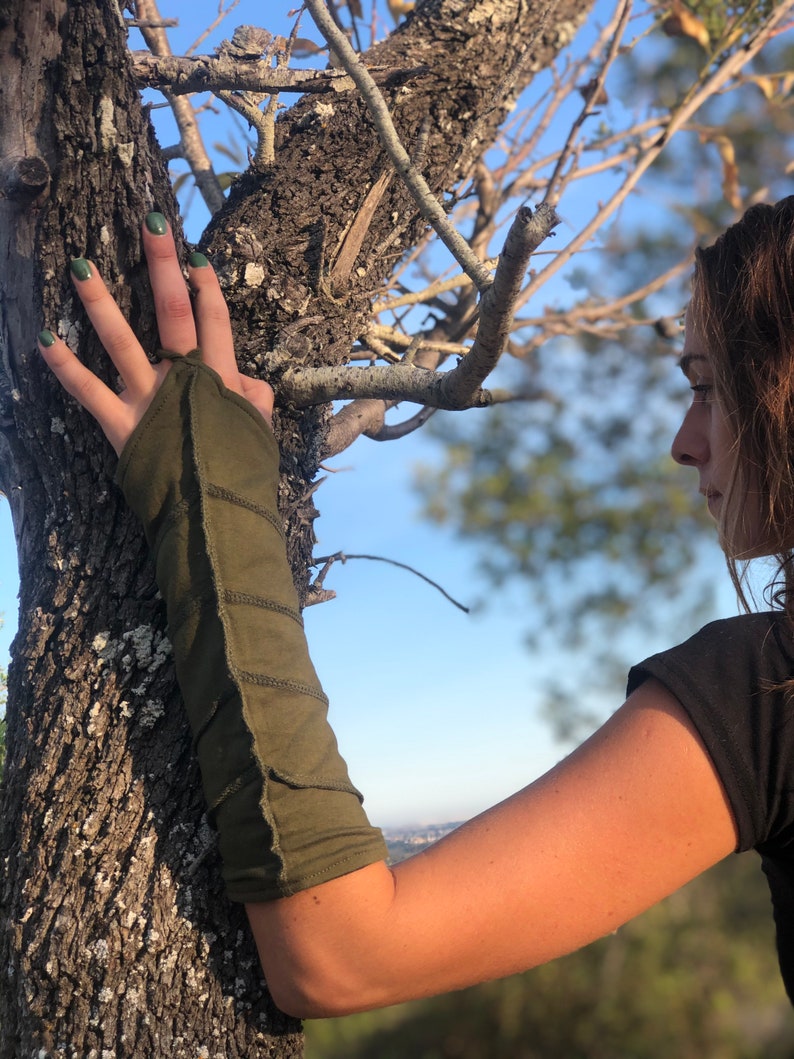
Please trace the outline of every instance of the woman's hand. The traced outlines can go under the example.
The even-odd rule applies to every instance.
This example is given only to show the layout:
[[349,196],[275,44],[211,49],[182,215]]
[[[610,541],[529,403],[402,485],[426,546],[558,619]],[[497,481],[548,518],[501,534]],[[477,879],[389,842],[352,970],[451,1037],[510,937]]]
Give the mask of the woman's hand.
[[[219,374],[227,388],[244,397],[271,423],[274,393],[268,384],[238,373],[228,310],[214,271],[201,254],[192,254],[189,265],[189,281],[194,294],[192,301],[178,261],[172,235],[162,214],[148,214],[143,229],[143,240],[155,302],[161,347],[181,355],[201,347],[204,362]],[[95,418],[118,455],[144,414],[170,368],[170,362],[151,363],[92,263],[79,258],[71,267],[75,288],[103,345],[117,369],[126,389],[117,395],[79,360],[63,342],[49,331],[42,331],[38,339],[42,355],[65,389]]]

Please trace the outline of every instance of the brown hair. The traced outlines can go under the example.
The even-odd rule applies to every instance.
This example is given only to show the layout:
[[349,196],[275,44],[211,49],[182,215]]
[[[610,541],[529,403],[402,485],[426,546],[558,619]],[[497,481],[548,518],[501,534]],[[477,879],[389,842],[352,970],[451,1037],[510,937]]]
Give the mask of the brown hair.
[[[742,601],[747,605],[738,561],[761,555],[774,555],[780,564],[773,597],[794,624],[794,195],[772,205],[754,205],[711,246],[697,251],[690,311],[708,345],[714,376],[716,397],[734,427],[737,458],[723,508],[721,534],[731,576]],[[761,530],[759,548],[739,556],[731,553],[730,540],[741,540],[740,526],[749,507],[760,512]]]

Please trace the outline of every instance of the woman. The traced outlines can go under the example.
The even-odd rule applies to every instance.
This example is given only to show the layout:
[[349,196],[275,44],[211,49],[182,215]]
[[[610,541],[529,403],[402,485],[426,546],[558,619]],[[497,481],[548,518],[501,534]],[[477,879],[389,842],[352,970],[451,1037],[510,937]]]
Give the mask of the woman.
[[268,386],[237,373],[227,310],[215,275],[201,254],[189,261],[194,313],[166,223],[160,214],[147,216],[143,236],[166,360],[150,363],[91,264],[80,259],[71,269],[85,309],[126,386],[120,395],[108,390],[49,330],[40,334],[41,353],[62,383],[97,420],[121,459],[117,477],[153,548],[180,680],[232,899],[244,901],[272,995],[285,1011],[303,1017],[338,1015],[450,990],[533,967],[609,933],[734,850],[759,849],[772,887],[784,979],[794,992],[794,873],[788,835],[794,835],[794,799],[787,778],[794,764],[794,738],[785,685],[794,679],[788,526],[794,526],[794,457],[789,407],[794,389],[794,198],[772,207],[756,207],[698,259],[682,364],[693,390],[693,402],[672,447],[676,461],[695,468],[730,562],[753,555],[780,554],[784,562],[784,612],[744,616],[709,626],[688,642],[631,670],[628,700],[594,736],[550,773],[413,858],[389,869],[379,833],[367,822],[325,719],[325,700],[308,658],[284,552],[276,504],[277,452],[267,425],[274,399]]

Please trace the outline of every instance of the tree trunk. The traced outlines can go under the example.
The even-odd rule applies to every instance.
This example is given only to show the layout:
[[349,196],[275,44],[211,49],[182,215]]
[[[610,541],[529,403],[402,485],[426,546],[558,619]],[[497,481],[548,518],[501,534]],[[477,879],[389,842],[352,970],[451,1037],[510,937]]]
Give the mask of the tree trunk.
[[[281,1057],[302,1054],[299,1026],[272,1007],[241,910],[226,901],[172,668],[163,617],[141,533],[111,482],[115,460],[92,421],[63,396],[38,359],[34,338],[42,326],[56,329],[91,367],[108,376],[107,365],[66,279],[70,257],[93,258],[149,348],[156,348],[151,296],[141,258],[140,223],[156,207],[178,227],[173,193],[128,68],[120,8],[111,0],[0,0],[0,251],[4,263],[0,301],[0,483],[12,506],[22,579],[19,628],[9,674],[8,751],[0,823],[3,856],[0,1009],[0,1057]],[[307,364],[340,363],[366,323],[370,300],[398,255],[423,232],[416,210],[396,179],[391,180],[358,253],[344,250],[344,235],[385,163],[361,102],[351,93],[335,97],[329,113],[307,97],[278,126],[276,162],[268,173],[241,177],[204,240],[228,292],[243,368],[277,374],[286,354]],[[428,75],[392,91],[395,119],[408,146],[426,140],[421,168],[439,194],[454,187],[493,137],[510,98],[503,77],[532,38],[538,13],[520,0],[431,0],[371,57],[374,63],[428,67]],[[326,410],[295,414],[282,408],[277,425],[284,452],[284,507],[297,583],[305,591],[315,512],[308,488],[321,456]],[[559,0],[519,79],[520,85],[570,41],[588,5]]]

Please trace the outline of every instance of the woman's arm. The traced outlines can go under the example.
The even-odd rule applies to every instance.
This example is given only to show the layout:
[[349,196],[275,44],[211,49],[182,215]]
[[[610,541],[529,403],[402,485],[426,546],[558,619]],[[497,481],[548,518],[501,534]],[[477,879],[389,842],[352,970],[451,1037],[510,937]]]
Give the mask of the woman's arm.
[[[658,683],[648,680],[598,733],[549,774],[424,852],[390,870],[369,844],[368,865],[315,886],[303,879],[303,892],[271,901],[248,901],[246,907],[272,993],[283,1010],[306,1017],[342,1014],[445,991],[522,970],[572,950],[607,933],[668,894],[736,847],[735,828],[719,781],[702,744],[677,700]],[[117,452],[121,452],[149,409],[171,368],[168,361],[152,366],[94,270],[75,284],[91,320],[127,387],[118,395],[102,384],[55,336],[42,332],[42,354],[62,383],[97,420]],[[237,372],[227,311],[214,273],[198,258],[189,274],[195,297],[191,303],[169,234],[143,230],[163,347],[183,355],[201,345],[206,362],[231,390],[269,417],[273,397],[267,384],[245,378]],[[278,576],[286,572],[283,554],[262,555]],[[182,686],[190,713],[195,688]],[[301,813],[284,816],[305,827]]]
[[246,906],[269,986],[282,1009],[304,1017],[323,1017],[367,1009],[452,990],[524,970],[574,950],[609,933],[704,871],[736,848],[736,830],[723,790],[701,741],[677,700],[656,680],[649,680],[582,746],[541,779],[391,870],[379,864],[285,900]]

